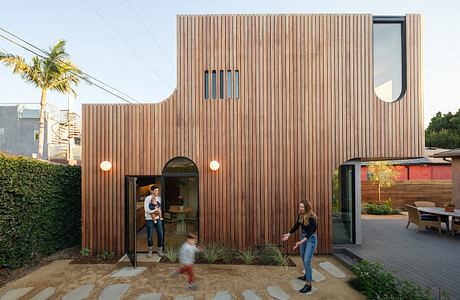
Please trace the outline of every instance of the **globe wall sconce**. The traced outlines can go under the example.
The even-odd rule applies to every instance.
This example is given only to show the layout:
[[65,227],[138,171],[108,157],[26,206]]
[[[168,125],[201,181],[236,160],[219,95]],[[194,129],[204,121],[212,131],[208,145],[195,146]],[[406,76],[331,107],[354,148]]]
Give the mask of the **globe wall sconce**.
[[104,161],[100,163],[100,166],[101,170],[106,172],[110,170],[112,166],[110,162],[108,161]]
[[217,171],[220,167],[220,163],[218,161],[214,160],[210,162],[209,166],[212,171]]

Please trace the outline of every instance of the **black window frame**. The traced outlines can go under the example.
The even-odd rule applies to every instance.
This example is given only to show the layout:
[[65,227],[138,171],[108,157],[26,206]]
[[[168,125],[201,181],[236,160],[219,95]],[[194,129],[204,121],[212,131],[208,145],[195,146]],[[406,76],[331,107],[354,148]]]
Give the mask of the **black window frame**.
[[217,74],[216,70],[212,70],[211,81],[211,96],[214,101],[217,97]]
[[219,95],[221,100],[225,99],[224,98],[225,91],[224,90],[225,86],[224,85],[224,70],[220,70],[219,73]]
[[234,70],[234,81],[233,79],[234,90],[233,95],[234,99],[239,99],[240,95],[240,86],[239,82],[240,78],[239,69],[235,69],[237,70]]
[[205,70],[204,75],[204,97],[205,99],[209,99],[209,71],[207,70]]

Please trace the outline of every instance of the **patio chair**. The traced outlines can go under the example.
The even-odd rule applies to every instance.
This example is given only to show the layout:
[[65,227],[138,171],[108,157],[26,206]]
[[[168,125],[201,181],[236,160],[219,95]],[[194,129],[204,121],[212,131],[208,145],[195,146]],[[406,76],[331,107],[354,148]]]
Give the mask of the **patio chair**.
[[435,202],[427,201],[416,201],[414,202],[415,206],[416,207],[435,207]]
[[417,231],[421,230],[422,226],[429,227],[433,227],[438,229],[438,233],[441,234],[441,225],[440,216],[439,218],[438,216],[436,221],[430,219],[429,217],[428,221],[426,217],[422,217],[420,213],[417,208],[411,205],[409,205],[405,204],[406,208],[408,211],[408,222],[406,226],[406,230],[411,222],[412,223],[419,226]]
[[[415,207],[436,207],[435,204],[436,206],[435,202],[427,201],[414,201]],[[424,220],[429,220],[436,221],[438,217],[437,216],[426,213],[421,213],[422,218],[426,219]],[[447,216],[441,216],[441,222],[445,223],[447,231],[449,232],[449,217]]]
[[455,233],[455,232],[460,233],[460,218],[455,218],[453,219],[452,228],[452,237],[454,237]]

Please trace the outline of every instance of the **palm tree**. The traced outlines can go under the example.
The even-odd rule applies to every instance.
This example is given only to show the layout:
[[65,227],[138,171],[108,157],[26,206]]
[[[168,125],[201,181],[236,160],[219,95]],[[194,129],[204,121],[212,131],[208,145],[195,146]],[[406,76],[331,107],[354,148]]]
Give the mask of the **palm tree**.
[[23,57],[11,54],[4,53],[0,51],[0,60],[4,65],[13,69],[13,73],[19,74],[26,82],[31,83],[41,90],[40,112],[39,131],[39,135],[38,158],[42,158],[43,154],[44,134],[44,121],[46,102],[46,94],[48,90],[53,90],[67,94],[72,93],[76,95],[75,90],[71,87],[77,85],[81,79],[86,80],[81,71],[70,61],[69,56],[65,51],[66,41],[60,40],[57,44],[51,47],[47,56],[36,56],[32,58],[31,64],[27,64]]

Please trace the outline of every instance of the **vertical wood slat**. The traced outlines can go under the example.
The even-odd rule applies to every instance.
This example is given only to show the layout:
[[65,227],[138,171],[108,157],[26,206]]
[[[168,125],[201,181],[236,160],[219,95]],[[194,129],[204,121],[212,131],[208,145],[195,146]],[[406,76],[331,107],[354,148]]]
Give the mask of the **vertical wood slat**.
[[[177,88],[166,101],[156,104],[132,105],[83,105],[82,128],[82,246],[96,251],[112,249],[119,253],[124,252],[124,175],[160,175],[166,161],[180,155],[190,157],[199,167],[200,238],[207,242],[217,240],[241,248],[269,242],[279,242],[280,235],[291,226],[300,199],[309,198],[320,219],[318,252],[325,253],[331,252],[331,196],[333,171],[342,163],[353,158],[373,158],[423,156],[422,32],[421,16],[407,15],[407,90],[403,99],[395,103],[383,103],[374,95],[372,60],[372,17],[368,15],[274,15],[178,16],[177,21],[177,82]],[[223,69],[226,82],[226,70],[239,70],[240,99],[228,99],[224,82],[224,100],[219,99],[220,78],[219,71]],[[217,73],[217,100],[204,100],[204,70],[209,70],[210,96],[212,85],[212,69]],[[110,160],[114,169],[104,174],[98,167],[101,160]],[[212,158],[221,161],[221,170],[212,173],[207,165]],[[149,140],[157,141],[153,147]]]

